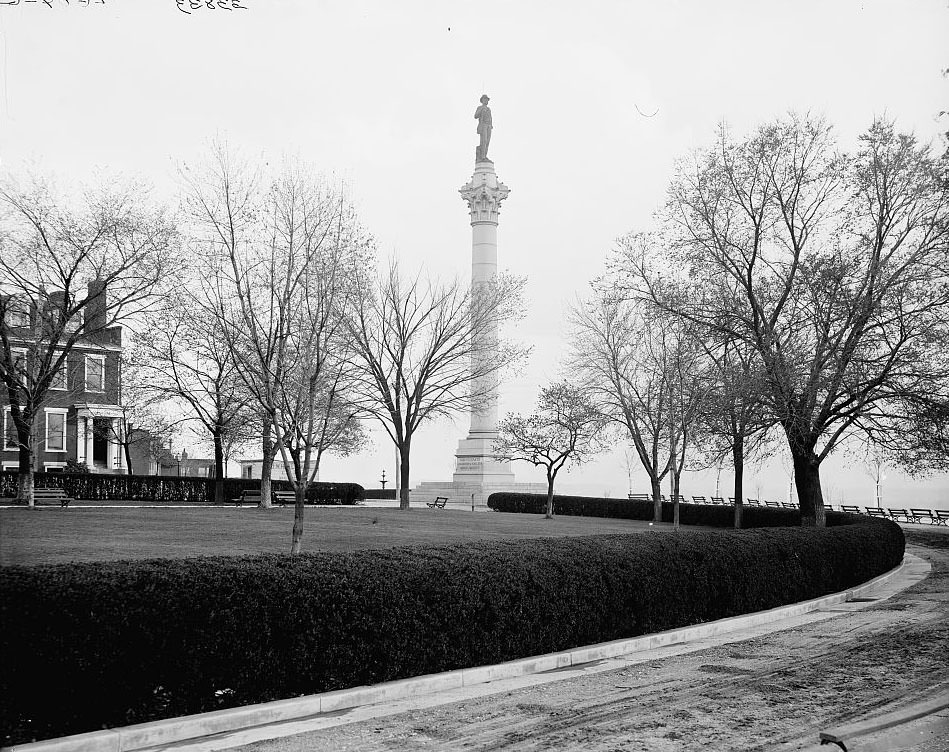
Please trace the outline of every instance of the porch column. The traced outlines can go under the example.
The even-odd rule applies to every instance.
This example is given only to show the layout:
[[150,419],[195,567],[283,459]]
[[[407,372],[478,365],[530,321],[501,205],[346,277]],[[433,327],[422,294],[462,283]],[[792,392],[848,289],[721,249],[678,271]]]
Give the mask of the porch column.
[[93,447],[94,433],[93,418],[90,416],[85,418],[85,435],[84,439],[86,448],[85,461],[90,471],[94,471],[94,451]]
[[116,437],[116,440],[110,442],[110,455],[113,459],[111,464],[113,469],[119,472],[125,472],[125,465],[123,449],[119,439],[122,437],[122,424],[121,420],[113,417],[110,436]]
[[77,462],[81,463],[86,461],[86,430],[87,418],[79,415],[76,421],[76,442]]

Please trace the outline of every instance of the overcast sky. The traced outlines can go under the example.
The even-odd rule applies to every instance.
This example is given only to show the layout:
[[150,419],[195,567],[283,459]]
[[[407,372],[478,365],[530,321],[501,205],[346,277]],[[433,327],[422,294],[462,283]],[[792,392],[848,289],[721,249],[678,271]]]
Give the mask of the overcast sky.
[[[481,93],[489,94],[495,124],[490,153],[499,176],[513,191],[502,207],[499,231],[499,265],[529,279],[529,314],[515,335],[535,345],[528,367],[503,387],[501,410],[529,411],[539,386],[556,377],[567,344],[564,310],[599,272],[617,237],[649,227],[678,157],[709,142],[722,119],[738,134],[792,110],[819,112],[835,125],[842,145],[850,146],[876,115],[886,114],[927,142],[949,127],[937,114],[949,106],[949,82],[940,72],[949,66],[949,6],[945,0],[799,2],[527,2],[242,0],[245,10],[179,10],[188,0],[52,0],[12,5],[0,2],[0,169],[14,172],[30,161],[65,179],[87,179],[99,168],[145,176],[161,196],[174,200],[176,164],[201,155],[209,138],[219,134],[251,154],[297,155],[346,183],[381,253],[437,276],[470,274],[470,231],[467,208],[456,190],[470,178],[477,138],[473,113]],[[427,427],[413,446],[413,481],[451,479],[454,450],[468,428],[466,418]],[[629,483],[622,451],[563,477],[566,488],[621,496]],[[348,461],[327,461],[323,477],[375,486],[384,466],[392,476],[392,451],[377,430],[374,449]],[[824,474],[825,496],[835,503],[870,503],[874,489],[868,475],[832,457]],[[947,477],[913,481],[891,471],[884,487],[888,502],[949,506]],[[785,499],[788,477],[776,461],[747,477],[746,495]],[[715,474],[684,478],[685,493],[712,494]],[[515,464],[519,481],[542,480],[536,470]],[[645,476],[634,467],[634,491],[646,491]]]

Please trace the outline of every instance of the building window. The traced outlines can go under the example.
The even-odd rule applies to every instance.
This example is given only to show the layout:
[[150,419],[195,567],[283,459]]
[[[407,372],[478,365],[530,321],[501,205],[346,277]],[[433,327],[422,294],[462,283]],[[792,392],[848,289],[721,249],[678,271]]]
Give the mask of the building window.
[[7,408],[4,413],[3,448],[6,450],[18,450],[19,446],[17,438],[17,431],[12,416],[11,410]]
[[45,462],[44,465],[44,472],[56,472],[60,473],[65,472],[65,462]]
[[65,451],[66,411],[54,411],[48,410],[46,413],[46,451]]
[[50,385],[50,389],[57,390],[66,390],[68,386],[67,380],[68,364],[66,360],[64,360],[60,367],[53,375]]
[[244,467],[244,478],[249,479],[253,479],[253,468],[252,464]]
[[[12,361],[13,373],[18,383],[25,385],[27,373],[27,348],[10,348],[10,353]],[[0,350],[0,366],[5,367],[4,358],[4,354]]]
[[7,302],[5,317],[9,326],[14,327],[30,327],[30,307],[28,302],[22,300],[10,299]]
[[87,355],[85,359],[85,387],[87,391],[96,392],[105,392],[105,360],[104,356]]

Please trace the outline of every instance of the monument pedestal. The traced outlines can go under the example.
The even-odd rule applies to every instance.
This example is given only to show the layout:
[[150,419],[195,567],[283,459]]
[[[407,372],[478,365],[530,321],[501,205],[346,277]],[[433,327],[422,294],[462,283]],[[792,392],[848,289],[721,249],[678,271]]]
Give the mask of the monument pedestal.
[[497,433],[487,435],[470,434],[467,438],[460,440],[456,456],[456,467],[453,477],[453,483],[467,485],[510,485],[516,481],[509,462],[499,461],[493,454],[493,445]]

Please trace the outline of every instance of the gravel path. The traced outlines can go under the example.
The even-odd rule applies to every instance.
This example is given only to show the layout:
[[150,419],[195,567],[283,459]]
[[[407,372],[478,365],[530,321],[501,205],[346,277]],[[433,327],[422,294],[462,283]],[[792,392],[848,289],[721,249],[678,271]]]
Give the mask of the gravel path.
[[813,747],[819,731],[842,722],[924,699],[936,688],[949,686],[949,531],[914,529],[907,534],[911,552],[932,562],[933,572],[924,581],[881,603],[765,636],[610,671],[478,698],[461,705],[440,706],[244,746],[244,752],[288,752],[326,750],[598,750],[604,752],[662,752],[666,750],[799,750]]

